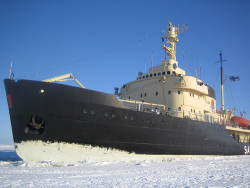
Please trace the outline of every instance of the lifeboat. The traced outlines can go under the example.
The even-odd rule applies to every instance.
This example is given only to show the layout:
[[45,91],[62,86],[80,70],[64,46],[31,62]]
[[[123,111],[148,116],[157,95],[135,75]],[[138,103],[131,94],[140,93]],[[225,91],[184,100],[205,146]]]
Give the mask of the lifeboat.
[[250,126],[250,121],[245,119],[241,117],[234,116],[230,119],[233,121],[238,123],[238,126],[246,129]]

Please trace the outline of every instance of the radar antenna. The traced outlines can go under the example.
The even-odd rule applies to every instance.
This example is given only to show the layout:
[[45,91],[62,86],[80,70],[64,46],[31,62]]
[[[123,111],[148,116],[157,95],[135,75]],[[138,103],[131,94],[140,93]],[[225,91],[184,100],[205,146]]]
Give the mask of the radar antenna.
[[[163,31],[162,35],[162,39],[163,41],[167,41],[162,47],[167,53],[167,54],[170,58],[172,60],[176,61],[176,42],[180,41],[179,40],[177,37],[179,33],[186,31],[188,26],[186,26],[182,28],[179,29],[179,27],[172,24],[169,20],[165,18],[169,23],[169,27],[168,27],[167,31]],[[167,47],[167,44],[171,45],[169,46],[171,47]]]

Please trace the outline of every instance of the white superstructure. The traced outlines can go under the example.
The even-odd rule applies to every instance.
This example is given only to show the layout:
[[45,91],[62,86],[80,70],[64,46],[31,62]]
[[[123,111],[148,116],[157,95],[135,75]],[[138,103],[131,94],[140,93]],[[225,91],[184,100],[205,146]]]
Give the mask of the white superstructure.
[[[187,26],[181,29],[173,25],[169,20],[169,28],[162,35],[163,40],[167,42],[161,46],[169,57],[169,58],[162,61],[160,66],[157,66],[149,69],[149,73],[144,74],[139,72],[137,80],[124,84],[121,89],[119,95],[120,99],[133,100],[148,103],[160,104],[165,106],[165,112],[168,113],[173,112],[177,113],[177,116],[212,122],[220,122],[221,120],[220,115],[216,111],[216,99],[214,90],[199,79],[192,76],[187,76],[184,70],[178,67],[178,63],[176,60],[176,44],[179,40],[177,39],[178,34],[187,30]],[[148,109],[141,109],[144,111],[150,110]]]

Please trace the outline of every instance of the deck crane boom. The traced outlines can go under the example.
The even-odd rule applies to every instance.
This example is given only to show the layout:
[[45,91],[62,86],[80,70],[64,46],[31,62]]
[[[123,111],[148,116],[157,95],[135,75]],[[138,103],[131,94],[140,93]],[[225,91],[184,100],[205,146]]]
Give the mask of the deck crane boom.
[[44,80],[42,81],[45,82],[51,82],[49,83],[53,82],[66,81],[70,80],[68,79],[64,79],[67,78],[72,78],[72,80],[74,80],[81,88],[85,89],[85,88],[74,76],[70,73],[68,74],[67,74],[56,77]]

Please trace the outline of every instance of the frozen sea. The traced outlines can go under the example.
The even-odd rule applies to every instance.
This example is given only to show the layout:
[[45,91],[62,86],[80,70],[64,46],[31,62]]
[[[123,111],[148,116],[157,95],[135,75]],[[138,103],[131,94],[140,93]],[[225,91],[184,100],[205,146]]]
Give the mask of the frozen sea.
[[31,162],[23,161],[16,153],[12,145],[0,145],[0,187],[250,187],[250,156],[217,156],[193,157],[169,158],[159,161],[132,161],[128,162],[120,161],[115,161],[97,162],[89,160],[71,163],[52,161]]

